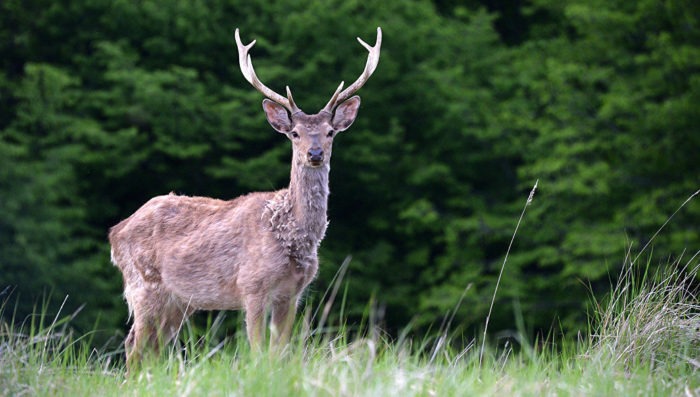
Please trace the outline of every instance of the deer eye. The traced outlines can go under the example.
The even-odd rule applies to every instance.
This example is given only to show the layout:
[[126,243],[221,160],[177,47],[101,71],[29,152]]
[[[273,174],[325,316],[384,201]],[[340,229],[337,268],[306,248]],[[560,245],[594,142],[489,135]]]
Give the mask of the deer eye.
[[295,138],[299,138],[299,134],[295,131],[292,131],[291,134],[292,137]]
[[331,130],[327,133],[327,137],[333,137],[335,132],[336,131]]

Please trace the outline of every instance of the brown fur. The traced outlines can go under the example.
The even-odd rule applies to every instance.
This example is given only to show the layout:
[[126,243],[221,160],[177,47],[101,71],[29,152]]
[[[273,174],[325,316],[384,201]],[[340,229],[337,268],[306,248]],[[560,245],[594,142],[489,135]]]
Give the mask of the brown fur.
[[337,132],[347,130],[355,119],[360,105],[360,97],[349,97],[365,83],[377,65],[381,43],[381,29],[377,28],[377,44],[373,47],[359,41],[370,52],[364,72],[356,82],[343,91],[341,83],[329,102],[317,115],[307,115],[296,106],[288,89],[287,99],[272,91],[257,79],[248,52],[255,42],[243,46],[236,29],[239,60],[244,77],[269,99],[263,100],[263,109],[271,126],[291,140],[293,153],[289,188],[271,192],[256,192],[227,201],[203,197],[189,197],[172,194],[152,198],[133,214],[112,228],[109,234],[112,261],[123,274],[125,296],[133,323],[125,342],[128,368],[140,361],[147,345],[156,350],[176,336],[183,322],[196,310],[245,310],[247,334],[252,347],[258,350],[264,335],[266,309],[271,309],[272,344],[281,345],[288,341],[301,293],[315,277],[318,270],[318,248],[327,228],[328,180],[333,139]]
[[[341,112],[349,112],[342,125],[333,121],[331,115],[322,112],[317,115],[297,114],[291,117],[289,131],[279,131],[288,135],[294,144],[290,187],[274,192],[256,192],[228,201],[202,197],[189,197],[172,194],[153,198],[128,218],[112,228],[109,237],[112,248],[112,260],[123,274],[125,295],[134,323],[125,342],[128,365],[140,360],[142,349],[148,344],[156,348],[176,336],[184,320],[196,310],[245,310],[248,336],[252,346],[258,347],[264,334],[264,317],[267,306],[272,310],[273,343],[283,343],[288,340],[300,294],[314,278],[318,269],[317,251],[326,231],[329,165],[334,132],[347,128],[354,118],[359,107],[359,97],[354,97],[339,106]],[[320,165],[310,163],[308,153],[311,147],[321,147],[324,154]]]

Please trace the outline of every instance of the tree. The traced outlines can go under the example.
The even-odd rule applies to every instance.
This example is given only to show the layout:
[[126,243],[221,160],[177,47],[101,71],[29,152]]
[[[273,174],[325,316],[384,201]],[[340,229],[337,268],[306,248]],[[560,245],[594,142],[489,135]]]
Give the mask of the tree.
[[[313,113],[324,105],[341,80],[353,82],[365,63],[365,51],[352,37],[373,40],[377,25],[384,30],[382,57],[376,73],[360,93],[363,105],[351,131],[338,136],[331,175],[330,226],[322,247],[320,277],[307,300],[316,303],[346,255],[353,255],[347,278],[346,310],[350,322],[364,315],[368,301],[384,309],[383,325],[393,332],[412,322],[417,332],[426,331],[456,305],[466,288],[465,299],[455,318],[455,326],[476,329],[483,323],[503,257],[524,201],[536,178],[541,188],[528,212],[508,261],[492,322],[495,331],[512,327],[513,309],[520,310],[532,329],[549,329],[556,314],[566,329],[576,330],[584,323],[589,284],[596,291],[606,289],[630,242],[639,248],[685,197],[697,190],[698,68],[700,61],[697,5],[689,0],[624,2],[538,0],[506,9],[492,2],[390,1],[371,3],[354,0],[301,3],[290,1],[48,1],[0,2],[0,290],[11,285],[19,296],[19,317],[28,315],[44,290],[52,291],[56,307],[68,293],[71,309],[86,303],[77,325],[89,330],[99,316],[105,329],[121,328],[127,317],[118,272],[110,265],[106,231],[153,196],[170,192],[230,198],[255,190],[275,190],[288,184],[290,145],[269,128],[259,107],[260,95],[247,84],[239,72],[232,32],[238,26],[245,41],[255,39],[254,60],[259,77],[280,93],[289,84],[301,108]],[[655,253],[664,258],[697,248],[700,207],[689,204],[656,241]]]

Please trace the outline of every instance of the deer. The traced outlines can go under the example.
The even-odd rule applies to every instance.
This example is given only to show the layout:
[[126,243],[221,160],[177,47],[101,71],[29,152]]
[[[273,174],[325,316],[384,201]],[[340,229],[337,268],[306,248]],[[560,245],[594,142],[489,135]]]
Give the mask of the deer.
[[262,106],[268,122],[274,130],[286,136],[293,144],[289,187],[274,191],[249,193],[230,200],[172,194],[153,197],[131,215],[110,229],[111,261],[122,272],[125,298],[132,324],[124,342],[127,372],[142,361],[146,350],[156,352],[177,336],[185,320],[198,310],[244,310],[247,339],[252,350],[259,351],[266,336],[266,317],[270,316],[270,346],[284,346],[288,344],[302,293],[315,278],[319,268],[318,249],[326,233],[330,162],[333,141],[337,133],[347,130],[354,122],[360,106],[360,97],[354,94],[366,83],[378,65],[382,38],[381,28],[377,28],[376,44],[372,46],[357,38],[368,54],[364,70],[354,83],[344,89],[342,81],[327,104],[317,114],[306,114],[296,104],[287,85],[286,98],[264,85],[256,75],[249,52],[256,42],[242,43],[238,28],[235,33],[240,69],[245,79],[264,96]]

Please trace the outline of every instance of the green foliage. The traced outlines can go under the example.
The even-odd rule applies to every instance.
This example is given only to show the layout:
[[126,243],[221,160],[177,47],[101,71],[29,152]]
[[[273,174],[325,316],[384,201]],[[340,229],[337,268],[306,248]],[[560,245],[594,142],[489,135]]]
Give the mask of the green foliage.
[[[21,297],[17,312],[26,316],[43,293],[59,301],[67,294],[70,309],[86,304],[75,325],[89,330],[97,320],[108,336],[127,320],[118,271],[109,264],[108,229],[155,195],[174,192],[228,199],[253,190],[279,189],[289,181],[289,143],[269,128],[259,107],[260,95],[241,77],[232,32],[238,26],[245,41],[258,40],[252,54],[260,78],[278,92],[289,84],[299,105],[311,114],[324,105],[340,81],[354,81],[365,63],[365,52],[352,37],[373,41],[377,25],[385,31],[380,67],[360,93],[363,105],[354,127],[337,139],[331,176],[330,227],[321,251],[321,272],[309,300],[325,289],[343,258],[352,254],[345,299],[350,321],[360,319],[369,296],[386,309],[383,324],[392,334],[411,322],[420,333],[439,323],[468,288],[454,321],[464,329],[476,329],[484,320],[499,269],[522,204],[536,178],[541,185],[509,257],[490,328],[497,332],[512,328],[513,302],[520,305],[529,328],[548,330],[557,315],[566,331],[584,328],[587,290],[604,291],[628,244],[643,245],[681,201],[698,189],[700,135],[695,131],[700,123],[700,33],[697,4],[689,0],[658,1],[538,0],[508,8],[491,2],[415,1],[186,1],[8,1],[0,2],[0,292],[8,285]],[[655,253],[659,258],[699,247],[700,206],[691,202],[656,241]]]

